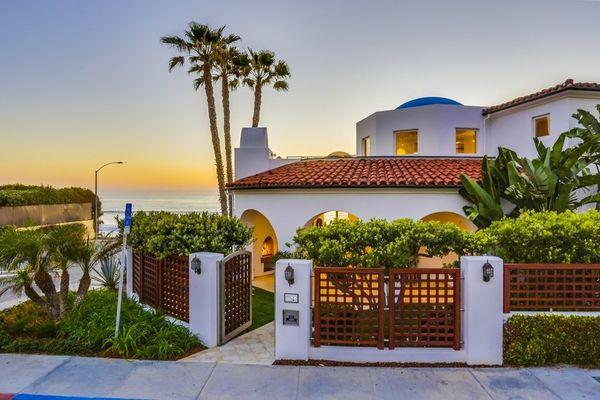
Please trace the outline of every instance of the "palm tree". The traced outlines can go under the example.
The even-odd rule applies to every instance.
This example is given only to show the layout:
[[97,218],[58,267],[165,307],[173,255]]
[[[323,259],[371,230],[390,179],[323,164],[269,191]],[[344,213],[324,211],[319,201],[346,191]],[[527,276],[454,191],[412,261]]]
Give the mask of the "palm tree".
[[218,133],[216,109],[214,95],[212,70],[215,66],[217,54],[222,47],[225,40],[232,40],[231,35],[224,38],[223,33],[224,27],[213,29],[206,25],[191,22],[184,33],[184,37],[174,36],[166,36],[161,38],[161,42],[176,49],[181,55],[171,58],[169,65],[169,71],[178,66],[182,66],[187,62],[190,66],[188,73],[196,73],[200,75],[194,82],[194,87],[197,91],[200,86],[204,86],[207,103],[212,144],[215,157],[221,213],[227,216],[227,199],[225,191],[225,178],[220,141]]
[[107,257],[113,257],[119,247],[119,241],[114,239],[110,239],[98,243],[88,240],[79,248],[74,259],[82,271],[82,276],[78,285],[74,306],[76,307],[80,305],[88,291],[91,284],[91,272],[96,264],[100,262]]
[[[92,242],[84,240],[85,228],[82,224],[71,224],[62,226],[52,226],[47,228],[20,230],[13,228],[3,229],[0,235],[0,266],[13,274],[0,279],[0,296],[10,290],[17,294],[24,293],[32,301],[45,309],[53,320],[57,320],[67,312],[66,301],[69,289],[69,268],[75,264],[79,265],[84,273],[80,281],[74,307],[78,306],[87,292],[89,286],[89,272],[94,264],[108,253],[116,248],[117,242],[107,242],[98,246]],[[58,291],[53,279],[53,274],[60,274],[60,281]]]
[[230,120],[230,91],[234,90],[238,87],[242,66],[242,60],[240,52],[230,44],[240,39],[235,35],[229,35],[224,38],[222,45],[216,55],[215,72],[214,70],[215,80],[221,80],[221,92],[223,112],[223,122],[226,168],[226,179],[228,184],[233,181],[232,152]]
[[286,62],[282,60],[277,61],[274,52],[267,50],[254,51],[248,48],[248,54],[245,60],[243,83],[254,89],[254,106],[252,122],[252,127],[258,127],[260,117],[260,113],[262,98],[262,90],[263,86],[272,86],[275,90],[282,91],[288,90],[289,86],[286,80],[291,76],[289,68]]

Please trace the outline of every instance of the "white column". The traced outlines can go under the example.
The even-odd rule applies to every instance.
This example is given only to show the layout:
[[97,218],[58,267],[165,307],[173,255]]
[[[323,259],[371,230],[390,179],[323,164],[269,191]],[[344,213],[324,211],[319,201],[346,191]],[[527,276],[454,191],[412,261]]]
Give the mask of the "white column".
[[134,293],[133,292],[133,257],[132,250],[131,246],[127,246],[126,251],[126,291],[127,297],[133,297]]
[[[503,361],[503,260],[497,257],[475,256],[461,257],[461,272],[463,279],[462,304],[464,309],[463,328],[464,348],[467,354],[467,365],[501,365]],[[494,275],[488,282],[484,282],[483,277],[482,267],[488,261],[493,267]]]
[[[201,252],[189,254],[189,327],[190,331],[199,337],[203,344],[207,347],[214,347],[218,345],[219,323],[219,292],[218,288],[219,278],[219,272],[218,263],[223,259],[223,255],[218,253],[211,253]],[[201,263],[201,274],[196,274],[191,268],[191,262],[194,257],[198,257]]]
[[[312,322],[311,317],[311,286],[312,260],[283,259],[276,262],[275,285],[275,359],[308,360]],[[298,325],[284,324],[284,311],[298,311]],[[290,265],[294,271],[294,283],[290,285],[285,278],[285,269]]]

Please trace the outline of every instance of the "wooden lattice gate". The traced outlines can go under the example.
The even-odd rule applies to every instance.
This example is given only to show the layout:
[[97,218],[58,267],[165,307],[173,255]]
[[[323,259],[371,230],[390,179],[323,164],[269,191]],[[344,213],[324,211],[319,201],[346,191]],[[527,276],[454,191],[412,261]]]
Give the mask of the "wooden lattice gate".
[[223,344],[235,337],[251,326],[252,322],[252,256],[250,252],[246,251],[237,251],[228,256],[221,261],[219,266],[220,270],[220,282],[219,286],[220,292],[220,344]]

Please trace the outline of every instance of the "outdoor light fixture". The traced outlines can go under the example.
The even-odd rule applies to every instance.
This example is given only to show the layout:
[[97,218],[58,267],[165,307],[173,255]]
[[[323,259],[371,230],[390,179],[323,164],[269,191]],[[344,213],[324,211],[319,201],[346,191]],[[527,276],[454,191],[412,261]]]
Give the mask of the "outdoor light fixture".
[[191,262],[191,268],[196,274],[200,275],[201,273],[201,263],[200,259],[196,256],[195,255]]
[[488,262],[490,261],[486,261],[486,263],[482,266],[483,280],[485,282],[489,282],[494,275],[494,270],[493,266]]
[[289,285],[290,287],[294,282],[294,270],[291,266],[289,263],[284,272],[284,274],[285,278]]

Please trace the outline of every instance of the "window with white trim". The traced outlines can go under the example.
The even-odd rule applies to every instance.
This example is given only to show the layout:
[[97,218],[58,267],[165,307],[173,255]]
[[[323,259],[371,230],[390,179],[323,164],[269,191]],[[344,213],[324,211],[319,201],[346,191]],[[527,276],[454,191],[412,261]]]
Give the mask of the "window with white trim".
[[550,135],[550,114],[547,114],[539,116],[533,118],[533,123],[534,137],[541,137]]

